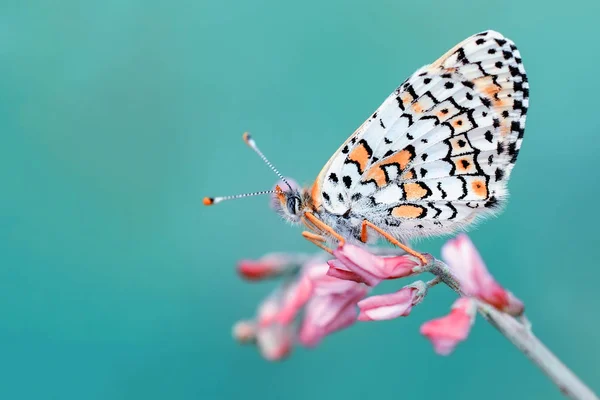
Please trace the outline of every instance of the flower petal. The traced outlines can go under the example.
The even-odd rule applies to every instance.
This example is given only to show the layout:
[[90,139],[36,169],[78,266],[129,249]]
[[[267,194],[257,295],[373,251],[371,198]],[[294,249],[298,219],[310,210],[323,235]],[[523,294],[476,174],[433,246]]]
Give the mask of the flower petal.
[[292,346],[292,333],[289,327],[285,327],[280,325],[275,324],[258,330],[257,335],[257,345],[263,357],[270,361],[279,361],[286,357],[290,354]]
[[333,253],[335,257],[345,265],[347,269],[360,276],[363,282],[370,286],[375,286],[385,279],[394,279],[408,276],[413,274],[413,268],[419,264],[410,256],[381,257],[373,254],[364,248],[347,244],[345,244],[335,249]]
[[474,296],[502,311],[515,315],[521,315],[524,309],[523,303],[510,292],[497,283],[486,267],[479,253],[473,243],[466,234],[460,234],[454,239],[448,241],[442,248],[442,256],[459,282],[462,290],[467,296]]
[[232,332],[233,336],[238,342],[243,343],[248,343],[253,342],[256,338],[256,334],[257,328],[255,323],[251,321],[238,321],[234,326]]
[[278,322],[285,325],[291,323],[302,308],[305,305],[312,295],[314,290],[314,284],[308,277],[303,276],[298,282],[289,286],[285,292],[282,305],[276,317]]
[[275,277],[280,275],[292,267],[291,259],[283,254],[279,253],[272,253],[264,256],[257,260],[250,260],[246,259],[239,262],[237,268],[238,274],[247,280],[252,281],[257,281]]
[[376,296],[372,296],[360,301],[358,305],[361,311],[357,319],[361,321],[384,320],[393,319],[402,316],[407,316],[410,314],[415,296],[419,290],[413,287],[406,287],[395,293],[380,295]]
[[327,335],[351,325],[356,319],[356,303],[366,295],[368,289],[363,285],[356,285],[354,289],[344,294],[333,294],[325,296],[318,296],[311,298],[305,309],[304,317],[300,331],[299,339],[302,344],[309,347],[314,347]]
[[364,283],[370,286],[376,286],[381,282],[381,278],[374,274],[373,264],[377,262],[377,258],[365,250],[356,246],[344,244],[333,251],[334,256],[340,261],[352,272],[358,275]]
[[451,312],[447,316],[432,320],[427,322],[421,326],[420,332],[432,342],[435,352],[441,355],[447,355],[451,353],[459,342],[464,341],[468,336],[471,326],[474,321],[476,310],[476,304],[471,298],[460,298],[453,304]]

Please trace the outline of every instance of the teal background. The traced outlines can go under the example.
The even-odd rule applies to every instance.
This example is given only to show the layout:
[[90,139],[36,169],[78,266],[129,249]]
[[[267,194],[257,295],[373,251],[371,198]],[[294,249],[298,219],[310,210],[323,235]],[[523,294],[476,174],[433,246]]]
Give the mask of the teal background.
[[[471,235],[497,279],[524,300],[537,335],[596,391],[600,391],[598,288],[598,161],[600,146],[598,114],[599,10],[597,1],[572,0],[568,2],[507,0],[499,2],[443,1],[170,1],[129,0],[79,1],[2,1],[0,9],[0,398],[7,399],[451,399],[560,399],[552,384],[498,333],[479,318],[468,340],[449,358],[438,357],[417,330],[423,321],[446,313],[454,296],[440,287],[408,318],[382,323],[362,323],[328,338],[313,352],[298,348],[287,362],[273,364],[263,361],[253,348],[237,346],[229,331],[236,320],[252,316],[256,306],[274,284],[243,284],[233,272],[236,260],[275,251],[313,251],[300,235],[271,212],[264,196],[203,209],[201,197],[269,189],[276,178],[241,141],[241,132],[249,130],[280,171],[309,184],[334,150],[404,78],[466,37],[484,29],[496,29],[514,40],[520,48],[531,82],[531,104],[524,144],[510,183],[512,198],[504,214],[479,226]],[[418,243],[418,249],[439,254],[442,238]],[[378,291],[392,291],[399,283],[388,283]]]

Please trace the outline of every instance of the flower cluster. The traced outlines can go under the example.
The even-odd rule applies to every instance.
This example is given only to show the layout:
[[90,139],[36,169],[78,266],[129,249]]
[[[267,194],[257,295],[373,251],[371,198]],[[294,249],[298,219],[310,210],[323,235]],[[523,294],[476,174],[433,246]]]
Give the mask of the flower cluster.
[[356,303],[368,294],[368,287],[364,284],[349,280],[342,280],[326,275],[329,267],[325,259],[321,256],[308,257],[299,255],[266,255],[257,261],[246,260],[239,263],[238,270],[239,274],[246,279],[255,281],[275,277],[282,278],[282,284],[261,303],[254,320],[237,322],[233,332],[235,338],[242,343],[255,343],[264,358],[275,361],[286,357],[292,349],[292,343],[297,342],[306,347],[314,347],[327,335],[352,325],[356,320]]
[[[309,257],[296,255],[272,254],[255,261],[246,260],[241,262],[238,269],[241,276],[249,280],[261,280],[276,277],[282,278],[282,283],[260,306],[254,321],[241,321],[234,327],[234,335],[240,342],[256,344],[264,357],[270,360],[280,360],[289,354],[295,342],[308,347],[314,347],[327,335],[350,326],[356,321],[386,320],[409,315],[414,307],[422,301],[431,287],[440,282],[447,283],[462,295],[452,306],[447,316],[424,323],[420,332],[431,341],[437,354],[450,354],[457,344],[466,339],[475,318],[478,302],[489,304],[499,310],[515,316],[522,314],[524,305],[511,293],[498,284],[489,273],[474,245],[466,235],[462,234],[444,244],[441,254],[446,264],[440,262],[428,256],[430,262],[423,266],[417,258],[409,255],[378,255],[381,251],[345,244],[332,251],[334,258],[328,260],[320,256]],[[416,281],[393,293],[366,297],[371,289],[384,280],[404,278],[421,274],[426,272],[438,275],[430,282]]]

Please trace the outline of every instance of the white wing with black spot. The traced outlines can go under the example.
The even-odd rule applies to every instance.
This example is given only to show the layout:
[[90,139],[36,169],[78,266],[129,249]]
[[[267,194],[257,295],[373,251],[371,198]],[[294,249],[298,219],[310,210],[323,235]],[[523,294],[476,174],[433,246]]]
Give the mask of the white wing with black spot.
[[360,216],[380,225],[386,225],[404,238],[449,232],[472,222],[475,218],[498,211],[507,195],[506,185],[522,143],[528,104],[529,86],[519,52],[513,42],[494,31],[486,31],[473,36],[460,43],[435,62],[418,70],[387,98],[377,110],[337,151],[322,170],[313,187],[314,202],[331,214],[342,215],[350,210],[353,215]]

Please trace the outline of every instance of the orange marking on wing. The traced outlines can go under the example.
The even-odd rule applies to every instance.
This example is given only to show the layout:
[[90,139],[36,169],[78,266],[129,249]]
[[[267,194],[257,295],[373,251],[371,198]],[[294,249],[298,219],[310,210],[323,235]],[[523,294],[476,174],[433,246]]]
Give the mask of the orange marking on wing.
[[428,192],[420,183],[404,183],[403,186],[404,191],[408,200],[420,199],[426,196]]
[[404,170],[406,167],[412,160],[415,154],[406,149],[403,150],[384,160],[384,165],[388,165],[394,163],[398,163],[400,166],[400,170]]
[[451,141],[452,150],[455,152],[459,151],[463,148],[458,144],[458,140],[453,140],[455,141]]
[[370,158],[369,152],[367,150],[364,145],[364,143],[361,143],[353,149],[347,158],[350,160],[358,163],[359,168],[359,172],[362,174],[366,167]]
[[408,93],[406,93],[401,99],[404,105],[405,104],[410,103],[414,100],[412,96]]
[[457,128],[463,125],[464,122],[462,118],[457,118],[452,121],[452,126],[456,128]]
[[367,171],[362,181],[374,180],[377,186],[380,187],[387,185],[389,183],[384,172],[383,167],[393,164],[398,164],[400,167],[400,171],[404,170],[414,157],[414,153],[406,149],[404,149],[372,165]]
[[482,198],[487,198],[488,196],[488,192],[486,184],[483,180],[473,180],[471,183],[471,187],[474,193]]
[[322,204],[321,199],[320,182],[319,184],[320,179],[318,177],[313,184],[311,190],[310,188],[311,194],[312,203],[313,205],[315,210],[319,208]]
[[436,116],[442,121],[443,121],[448,118],[449,114],[449,113],[447,109],[443,109],[436,113]]
[[417,102],[412,105],[413,110],[417,113],[422,113],[424,111],[422,106],[418,103],[420,102]]
[[458,171],[463,172],[463,173],[468,171],[471,166],[471,162],[466,158],[459,158],[455,163],[455,165]]
[[412,205],[399,205],[401,206],[394,207],[392,211],[392,216],[399,218],[417,218],[423,214],[425,210],[421,207]]
[[487,76],[476,79],[473,81],[480,92],[484,94],[492,101],[495,108],[499,108],[505,106],[506,102],[500,98],[496,100],[496,95],[500,93],[502,89],[502,87],[498,85],[493,81],[492,77]]
[[384,171],[381,165],[374,165],[367,170],[365,175],[362,181],[367,181],[374,180],[377,186],[380,187],[385,186],[388,182]]
[[498,86],[494,84],[489,84],[491,85],[486,86],[483,88],[483,92],[489,97],[493,99],[496,94],[500,92],[501,88]]
[[416,175],[414,169],[412,169],[406,172],[401,175],[400,179],[405,180],[407,180],[414,179]]
[[321,189],[322,182],[324,181],[325,175],[329,168],[331,164],[338,155],[343,148],[349,143],[352,138],[358,136],[362,131],[364,127],[369,120],[367,118],[355,131],[344,143],[342,143],[335,153],[332,155],[322,168],[316,178],[310,190],[313,204],[315,210],[322,206]]

